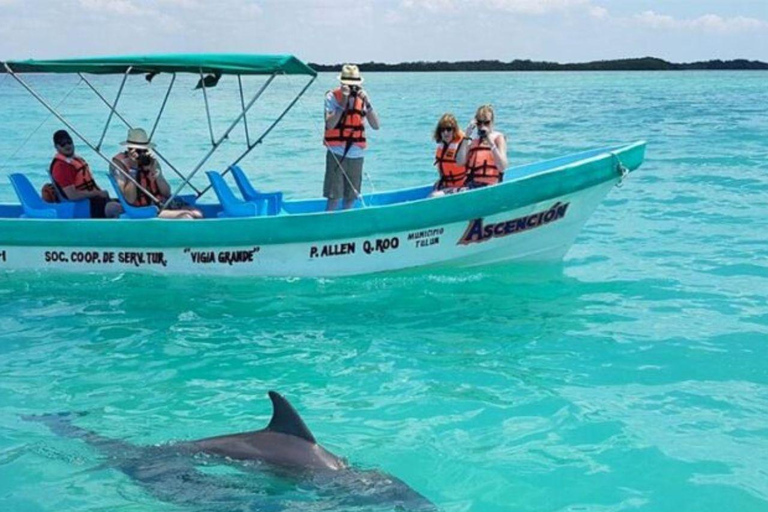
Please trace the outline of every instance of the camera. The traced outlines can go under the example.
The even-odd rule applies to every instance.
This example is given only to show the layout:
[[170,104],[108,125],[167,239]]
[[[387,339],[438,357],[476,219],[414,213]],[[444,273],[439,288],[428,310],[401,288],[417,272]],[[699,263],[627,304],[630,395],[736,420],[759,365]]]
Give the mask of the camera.
[[482,138],[483,138],[487,137],[488,133],[488,130],[485,128],[479,128],[478,131],[478,135]]
[[139,152],[137,158],[137,162],[140,167],[147,167],[151,165],[153,160],[151,155],[147,152]]
[[350,92],[352,95],[356,95],[360,90],[361,89],[359,85],[350,85],[349,88],[350,88]]

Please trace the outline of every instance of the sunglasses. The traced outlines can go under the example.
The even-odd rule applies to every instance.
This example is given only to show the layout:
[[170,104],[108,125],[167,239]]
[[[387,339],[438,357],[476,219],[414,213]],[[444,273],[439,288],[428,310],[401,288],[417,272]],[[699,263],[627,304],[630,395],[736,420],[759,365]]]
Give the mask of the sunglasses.
[[476,124],[479,126],[487,126],[491,124],[491,121],[489,120],[476,120]]
[[73,140],[71,139],[67,139],[63,140],[58,141],[58,145],[63,146],[73,145]]
[[453,127],[445,126],[440,128],[440,131],[454,131],[454,129]]

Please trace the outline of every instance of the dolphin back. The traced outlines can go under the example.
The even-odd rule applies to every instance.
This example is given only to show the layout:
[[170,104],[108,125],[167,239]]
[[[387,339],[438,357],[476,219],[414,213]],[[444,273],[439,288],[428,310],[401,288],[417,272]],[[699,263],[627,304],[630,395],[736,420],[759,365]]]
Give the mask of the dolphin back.
[[313,444],[317,443],[316,439],[292,405],[281,395],[273,390],[268,393],[273,405],[273,414],[271,419],[265,430],[297,437],[305,440]]

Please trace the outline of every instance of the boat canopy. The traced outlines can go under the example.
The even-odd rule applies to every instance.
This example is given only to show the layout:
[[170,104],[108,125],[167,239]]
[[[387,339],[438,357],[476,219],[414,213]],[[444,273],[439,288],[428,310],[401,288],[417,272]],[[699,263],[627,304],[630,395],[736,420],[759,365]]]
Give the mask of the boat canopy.
[[8,65],[16,73],[78,73],[101,74],[151,74],[167,72],[211,73],[225,75],[271,75],[275,74],[316,76],[316,71],[292,55],[224,54],[166,54],[162,55],[148,55],[42,60],[7,61],[0,64],[0,73],[6,72],[4,64]]
[[[112,166],[112,160],[100,150],[113,117],[117,118],[130,129],[135,127],[116,109],[128,77],[132,74],[145,74],[149,82],[155,74],[166,72],[172,75],[161,106],[149,135],[150,141],[154,135],[175,83],[177,73],[199,74],[200,79],[195,89],[201,89],[204,102],[211,143],[211,147],[191,172],[185,176],[155,148],[154,154],[183,179],[183,183],[169,198],[161,200],[146,189],[131,175],[118,169],[121,174],[149,196],[160,210],[167,208],[187,185],[196,192],[196,197],[200,198],[211,186],[200,191],[189,182],[215,152],[238,124],[243,123],[246,137],[246,149],[224,170],[225,175],[263,141],[313,83],[318,75],[313,69],[292,55],[212,54],[166,54],[162,55],[83,58],[55,60],[32,60],[0,62],[0,68],[11,76],[61,122],[108,164]],[[110,111],[99,141],[91,141],[58,112],[55,108],[19,75],[26,73],[66,73],[77,74],[106,106]],[[252,140],[248,127],[247,113],[278,75],[309,75],[309,80],[282,112],[264,131],[258,138]],[[218,138],[214,133],[207,93],[208,88],[215,87],[222,75],[231,75],[237,79],[241,105],[241,111]],[[110,102],[84,74],[122,75],[122,80],[115,99]],[[245,100],[242,79],[242,75],[269,75],[265,82],[261,85],[249,101]]]

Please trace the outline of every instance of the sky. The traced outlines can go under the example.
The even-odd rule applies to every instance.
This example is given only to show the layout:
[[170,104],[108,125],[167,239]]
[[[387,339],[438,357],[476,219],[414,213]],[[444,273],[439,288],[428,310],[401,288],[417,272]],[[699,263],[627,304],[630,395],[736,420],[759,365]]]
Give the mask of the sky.
[[741,58],[768,61],[768,0],[356,0],[339,2],[328,0],[0,0],[0,60],[149,53],[198,52],[291,53],[305,61],[328,64],[344,62],[386,62],[496,59],[504,61],[523,59],[569,62],[652,56],[676,62]]

